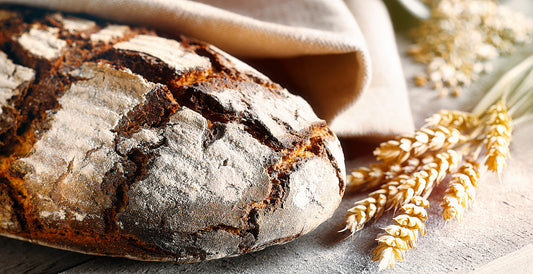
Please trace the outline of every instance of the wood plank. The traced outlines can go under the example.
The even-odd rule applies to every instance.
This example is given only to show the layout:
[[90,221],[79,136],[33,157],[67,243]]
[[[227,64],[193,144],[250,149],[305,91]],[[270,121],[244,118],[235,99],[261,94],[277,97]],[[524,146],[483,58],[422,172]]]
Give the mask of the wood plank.
[[92,260],[94,256],[87,255],[41,246],[18,240],[0,237],[0,272],[5,273],[57,273]]
[[499,258],[491,262],[486,264],[472,272],[471,274],[494,273],[514,273],[518,274],[523,273],[533,273],[533,244],[529,244],[521,249]]
[[[533,273],[533,191],[531,187],[533,172],[529,163],[533,157],[533,145],[530,140],[533,135],[533,124],[517,127],[512,146],[513,155],[500,183],[496,175],[486,174],[478,191],[475,202],[460,223],[456,221],[445,223],[442,219],[439,205],[445,185],[441,186],[431,200],[430,217],[427,224],[428,234],[420,239],[418,247],[408,252],[405,261],[397,264],[397,273],[466,273],[470,271],[474,273]],[[58,250],[0,237],[0,272],[16,273],[57,272],[67,270],[72,273],[165,273],[169,272],[208,273],[377,273],[377,265],[370,261],[370,252],[375,246],[375,235],[381,232],[380,228],[390,224],[391,215],[387,215],[377,222],[369,225],[352,237],[336,232],[342,228],[345,211],[364,195],[347,196],[334,216],[314,232],[284,246],[275,246],[259,252],[238,257],[193,264],[179,264],[131,261],[126,259],[90,256]],[[436,101],[433,91],[416,88],[409,80],[414,117],[419,123],[438,108],[458,108],[466,106],[474,99],[465,96],[458,99],[444,99]],[[413,63],[411,59],[402,55],[405,74],[407,79],[423,69],[421,65]],[[367,159],[361,149],[352,149],[362,156],[348,163],[348,168],[368,164],[372,149],[368,150]],[[506,4],[517,3],[524,14],[530,14],[533,7],[527,0],[507,0]],[[406,36],[399,34],[399,52],[405,52],[408,42]],[[394,269],[383,273],[395,273]]]

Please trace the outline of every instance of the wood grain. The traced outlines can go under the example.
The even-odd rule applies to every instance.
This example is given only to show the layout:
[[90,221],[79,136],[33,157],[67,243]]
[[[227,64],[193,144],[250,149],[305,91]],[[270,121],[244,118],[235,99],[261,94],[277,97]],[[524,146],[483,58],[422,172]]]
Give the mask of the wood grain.
[[55,273],[63,271],[92,260],[94,256],[87,255],[45,247],[18,240],[0,237],[0,273]]
[[475,270],[470,274],[495,273],[533,273],[533,244],[530,244],[522,248],[505,256],[499,258]]
[[[533,186],[533,171],[530,164],[533,153],[533,123],[517,129],[511,147],[513,155],[500,183],[497,176],[489,174],[484,176],[473,207],[466,212],[462,222],[444,222],[440,215],[439,200],[443,196],[437,192],[431,201],[433,205],[428,224],[428,234],[420,239],[418,247],[408,253],[404,262],[399,263],[395,271],[391,270],[383,273],[469,273],[533,273]],[[390,216],[386,215],[379,221],[370,225],[353,237],[337,233],[341,228],[345,210],[365,194],[346,197],[333,217],[313,232],[289,244],[267,248],[262,251],[238,257],[193,264],[180,264],[141,262],[117,258],[97,257],[58,250],[0,237],[0,272],[15,273],[27,272],[31,273],[65,271],[71,273],[172,273],[181,271],[192,273],[376,273],[378,268],[371,260],[370,250],[375,246],[374,238],[383,226],[389,224]],[[435,93],[415,87],[410,82],[411,106],[416,120],[420,124],[427,115],[440,108],[468,108],[481,94],[481,89],[466,97],[437,100]],[[364,153],[345,148],[348,155],[359,152],[348,164],[348,168],[370,163],[371,149]],[[407,79],[424,69],[422,65],[415,64],[406,56],[402,55],[402,61]],[[533,6],[529,0],[507,0],[505,4],[521,7],[524,14],[532,14]],[[409,43],[404,32],[396,36],[399,40],[399,52],[404,53]]]

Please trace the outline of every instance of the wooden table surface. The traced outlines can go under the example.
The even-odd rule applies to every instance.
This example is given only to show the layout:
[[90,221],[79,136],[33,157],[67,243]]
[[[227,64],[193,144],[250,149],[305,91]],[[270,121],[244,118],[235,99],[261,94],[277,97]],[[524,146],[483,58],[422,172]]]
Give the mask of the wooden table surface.
[[[417,248],[408,252],[405,261],[398,264],[395,271],[402,273],[444,273],[454,272],[463,273],[473,271],[477,273],[533,273],[533,122],[515,129],[511,147],[512,155],[501,181],[494,174],[484,173],[473,207],[465,214],[462,222],[453,221],[445,224],[440,215],[439,201],[443,194],[442,186],[430,198],[431,207],[427,224],[427,235],[421,238]],[[271,247],[262,251],[237,257],[193,264],[177,264],[133,261],[127,259],[92,256],[44,247],[17,240],[0,237],[0,273],[39,273],[72,272],[124,273],[181,272],[206,273],[377,273],[377,265],[369,261],[371,257],[370,251],[375,245],[374,238],[381,228],[389,223],[390,216],[386,215],[352,237],[336,232],[341,228],[346,210],[365,194],[346,196],[334,216],[311,233],[285,245]],[[471,92],[459,98],[438,99],[434,91],[415,87],[410,79],[417,73],[423,71],[423,66],[414,63],[404,53],[409,41],[401,27],[397,37],[402,60],[410,91],[411,108],[418,127],[424,119],[440,108],[467,109],[474,104],[494,79],[488,76],[484,77],[472,87]],[[371,158],[372,143],[358,142],[349,149],[360,151],[358,156],[347,161],[348,168],[368,164]],[[527,0],[504,1],[504,3],[533,18],[533,1]],[[508,65],[518,61],[533,50],[530,44],[529,49],[521,50],[513,56],[504,59],[495,73],[502,73]]]

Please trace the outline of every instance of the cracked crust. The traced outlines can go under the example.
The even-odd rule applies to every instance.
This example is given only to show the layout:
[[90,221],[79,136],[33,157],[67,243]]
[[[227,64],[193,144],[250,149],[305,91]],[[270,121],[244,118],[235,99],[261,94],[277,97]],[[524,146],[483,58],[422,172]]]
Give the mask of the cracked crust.
[[193,262],[242,254],[292,240],[310,231],[332,215],[344,192],[344,161],[338,140],[302,98],[293,95],[252,68],[212,46],[183,37],[176,40],[161,37],[145,29],[111,24],[33,9],[9,7],[10,11],[0,8],[0,57],[4,66],[0,71],[0,81],[9,81],[8,89],[1,90],[0,139],[0,234],[45,245],[87,253],[159,261]]

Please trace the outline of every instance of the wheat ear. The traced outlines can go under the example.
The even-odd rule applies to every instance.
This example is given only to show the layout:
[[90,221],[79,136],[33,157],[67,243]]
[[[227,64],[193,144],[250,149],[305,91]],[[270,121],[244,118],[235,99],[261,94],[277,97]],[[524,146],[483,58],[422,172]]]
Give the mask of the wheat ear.
[[370,193],[368,198],[356,202],[353,207],[348,210],[345,219],[346,226],[342,231],[349,230],[354,233],[362,229],[366,223],[373,219],[378,218],[387,210],[396,209],[408,202],[415,196],[425,195],[430,193],[434,185],[442,181],[446,174],[456,169],[457,165],[460,161],[460,156],[453,150],[447,150],[447,151],[439,153],[434,157],[429,157],[422,161],[424,164],[420,170],[409,174],[401,174],[392,180],[384,184],[377,190]]
[[490,171],[497,172],[499,176],[506,164],[506,159],[509,154],[509,145],[511,140],[512,124],[512,120],[507,111],[507,107],[503,101],[500,101],[488,110],[486,131],[484,137],[485,146],[487,150],[485,164]]
[[347,176],[346,191],[347,193],[359,191],[364,191],[376,188],[382,185],[386,182],[392,180],[402,174],[410,174],[417,170],[423,163],[432,160],[430,156],[422,159],[416,158],[412,158],[401,164],[396,164],[388,165],[381,163],[372,164],[368,167],[359,167],[361,168],[351,170]]
[[443,213],[442,213],[444,220],[448,221],[455,217],[459,220],[461,220],[465,209],[470,205],[474,198],[475,190],[478,186],[479,175],[479,164],[475,161],[471,159],[465,159],[465,163],[459,168],[457,172],[453,175],[445,195],[441,204],[443,208]]
[[379,147],[375,149],[374,154],[378,160],[382,160],[386,163],[391,163],[400,164],[413,157],[417,157],[429,151],[437,151],[449,148],[455,145],[461,141],[466,140],[459,130],[438,125],[436,126],[430,125],[419,130],[417,130],[413,136],[402,136],[392,140],[382,143]]
[[386,206],[387,210],[396,209],[411,200],[413,196],[429,195],[434,186],[442,181],[448,172],[454,171],[461,160],[460,154],[453,150],[447,150],[447,151],[439,153],[435,156],[434,161],[425,164],[420,171],[416,172],[411,176],[406,178],[402,178],[399,183],[387,185],[389,184],[384,185],[384,188],[387,189],[387,201]]
[[383,181],[387,172],[392,168],[382,163],[378,164],[371,164],[369,168],[363,167],[356,169],[351,170],[346,179],[346,192],[364,191],[364,190],[373,188],[379,186]]
[[413,247],[417,244],[418,238],[418,232],[425,236],[425,224],[424,222],[427,218],[427,213],[425,209],[429,206],[428,201],[422,197],[418,196],[414,196],[409,202],[401,207],[397,216],[393,218],[394,225],[387,226],[381,234],[377,238],[378,245],[372,252],[373,256],[372,260],[379,261],[379,271],[395,265],[395,261],[398,260],[403,261],[403,252]]
[[472,129],[478,126],[480,122],[478,118],[474,115],[470,113],[461,111],[453,110],[440,110],[437,114],[433,114],[433,115],[426,119],[426,124],[436,126],[441,126],[449,128],[453,128],[457,129],[461,131],[467,131]]
[[345,222],[346,226],[342,231],[349,230],[352,234],[362,229],[366,223],[372,219],[381,215],[385,207],[386,199],[387,199],[386,190],[380,189],[369,194],[369,197],[365,199],[356,202],[353,207],[349,209],[346,215]]

